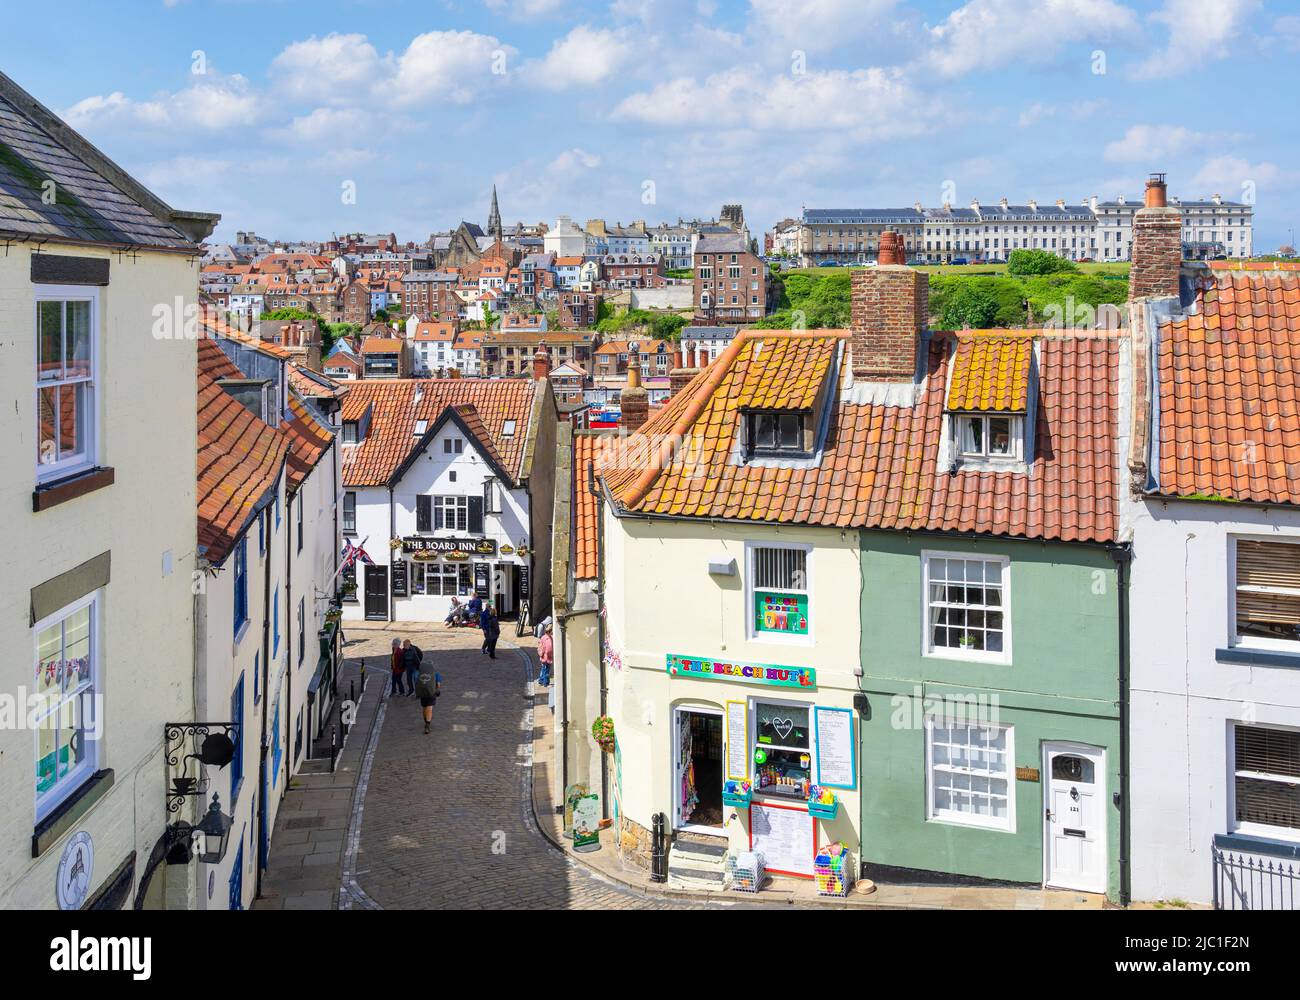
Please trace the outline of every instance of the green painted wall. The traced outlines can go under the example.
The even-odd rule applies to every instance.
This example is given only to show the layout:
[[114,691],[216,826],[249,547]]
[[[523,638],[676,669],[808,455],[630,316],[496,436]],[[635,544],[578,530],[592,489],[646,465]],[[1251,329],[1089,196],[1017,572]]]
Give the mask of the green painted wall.
[[[863,862],[1036,884],[1043,879],[1043,782],[1016,781],[1014,833],[926,820],[926,778],[923,700],[966,696],[996,709],[998,722],[1013,725],[1015,765],[1041,769],[1044,741],[1074,741],[1105,748],[1108,775],[1104,807],[1108,814],[1109,896],[1118,896],[1119,813],[1111,798],[1119,786],[1118,579],[1111,559],[1103,549],[986,539],[975,542],[900,533],[862,532],[862,685],[872,708],[861,726]],[[922,655],[922,551],[940,551],[1006,557],[1010,559],[1011,664],[985,664]]]

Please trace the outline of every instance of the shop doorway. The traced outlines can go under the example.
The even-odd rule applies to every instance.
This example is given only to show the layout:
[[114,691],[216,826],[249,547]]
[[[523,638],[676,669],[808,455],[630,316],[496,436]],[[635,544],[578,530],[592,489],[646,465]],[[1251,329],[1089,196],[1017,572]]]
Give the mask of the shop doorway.
[[675,712],[673,773],[674,777],[675,829],[695,830],[716,834],[721,830],[723,819],[722,793],[723,771],[723,718],[720,710],[701,708],[677,708]]
[[1045,884],[1052,887],[1100,893],[1106,891],[1107,852],[1105,796],[1105,753],[1102,749],[1071,743],[1046,743],[1043,749],[1045,813]]
[[499,563],[494,567],[493,582],[493,600],[498,612],[498,616],[502,618],[509,618],[514,616],[518,608],[514,567],[508,563]]

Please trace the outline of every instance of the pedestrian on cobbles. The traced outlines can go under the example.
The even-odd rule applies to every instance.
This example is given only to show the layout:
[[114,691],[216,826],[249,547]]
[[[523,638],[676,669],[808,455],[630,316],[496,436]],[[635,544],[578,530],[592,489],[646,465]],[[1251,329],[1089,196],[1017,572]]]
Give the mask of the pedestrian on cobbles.
[[554,643],[551,624],[546,624],[537,646],[541,667],[538,682],[541,687],[549,687],[551,680],[551,672],[553,667],[554,651]]
[[416,692],[419,698],[423,713],[424,723],[424,734],[430,734],[433,708],[440,693],[441,679],[440,675],[432,664],[420,666],[416,683]]
[[402,661],[405,671],[408,690],[408,696],[415,696],[417,679],[420,672],[420,665],[423,659],[422,649],[412,644],[409,638],[402,641]]
[[492,605],[489,601],[484,606],[479,619],[481,629],[483,636],[483,651],[492,659],[496,659],[496,646],[500,632],[500,625]]
[[400,640],[393,638],[390,660],[390,666],[392,677],[390,696],[404,694],[404,689],[403,679],[405,675],[405,666],[403,660],[403,652]]

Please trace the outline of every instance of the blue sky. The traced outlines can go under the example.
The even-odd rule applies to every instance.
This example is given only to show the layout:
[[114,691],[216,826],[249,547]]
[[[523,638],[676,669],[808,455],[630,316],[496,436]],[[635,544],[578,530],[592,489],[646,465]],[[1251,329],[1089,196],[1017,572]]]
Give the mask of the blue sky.
[[1174,195],[1256,199],[1256,248],[1290,241],[1300,196],[1295,80],[1300,53],[1300,3],[1277,0],[607,0],[124,0],[45,0],[39,17],[8,18],[0,46],[0,67],[176,207],[222,212],[221,239],[241,228],[288,240],[361,230],[418,239],[467,219],[483,223],[493,182],[507,222],[600,217],[612,222],[715,215],[723,202],[740,201],[756,231],[802,208],[1014,201],[1138,195],[1147,171],[1167,170]]

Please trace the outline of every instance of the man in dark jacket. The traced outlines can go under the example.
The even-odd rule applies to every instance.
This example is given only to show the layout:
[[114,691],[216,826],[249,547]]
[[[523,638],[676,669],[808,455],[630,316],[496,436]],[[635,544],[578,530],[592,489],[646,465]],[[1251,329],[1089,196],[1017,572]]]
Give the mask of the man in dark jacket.
[[483,636],[483,652],[488,654],[491,659],[496,659],[495,651],[500,632],[500,626],[491,603],[486,603],[480,616],[480,626]]
[[416,684],[420,670],[420,664],[423,658],[422,650],[411,643],[409,639],[404,639],[402,646],[402,662],[405,672],[408,691],[408,696],[414,696]]
[[424,734],[430,734],[433,708],[440,693],[441,677],[432,665],[422,665],[419,669],[416,684],[416,692],[419,698],[423,713],[424,721]]

